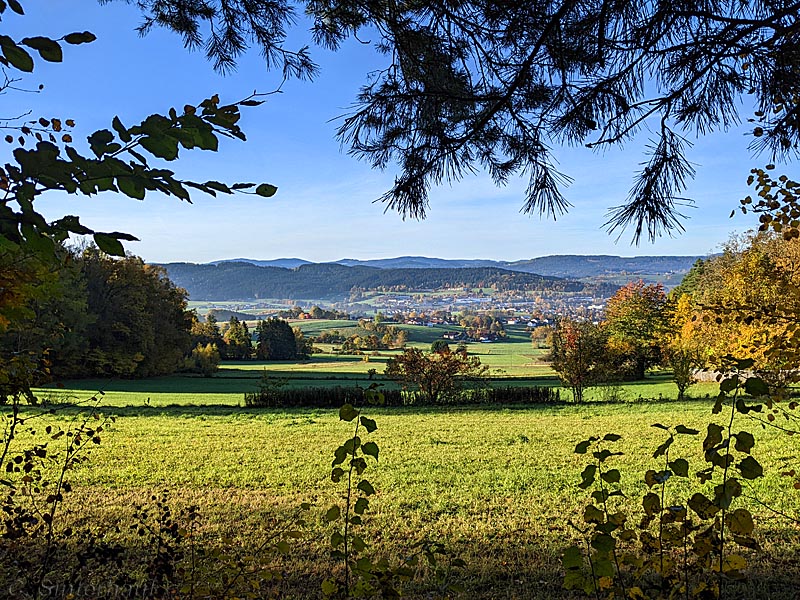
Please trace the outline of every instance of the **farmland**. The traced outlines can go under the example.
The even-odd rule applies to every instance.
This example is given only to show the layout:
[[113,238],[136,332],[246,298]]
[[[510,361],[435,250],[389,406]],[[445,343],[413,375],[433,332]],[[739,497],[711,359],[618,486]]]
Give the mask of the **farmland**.
[[[703,428],[709,420],[714,384],[692,387],[693,400],[678,403],[668,373],[652,373],[644,381],[590,390],[588,403],[506,407],[441,407],[365,408],[379,427],[370,437],[380,446],[380,460],[366,471],[376,490],[362,532],[376,555],[394,558],[406,555],[413,544],[424,539],[440,542],[466,565],[450,572],[448,581],[463,585],[468,598],[571,598],[562,588],[561,553],[579,534],[567,521],[579,522],[589,494],[578,487],[586,457],[572,453],[578,440],[612,431],[623,436],[616,449],[625,454],[614,459],[634,515],[640,510],[640,497],[647,491],[641,477],[647,468],[659,468],[650,455],[665,437],[652,423]],[[352,433],[333,410],[243,408],[243,393],[256,390],[265,374],[287,386],[365,386],[375,381],[392,387],[380,374],[393,351],[382,351],[376,356],[342,356],[324,352],[301,362],[226,362],[214,378],[178,375],[140,380],[80,380],[39,391],[39,397],[54,402],[84,399],[97,390],[104,391],[100,411],[116,418],[86,462],[69,474],[75,490],[67,497],[65,520],[91,521],[107,529],[132,520],[134,508],[164,494],[176,515],[189,506],[197,506],[203,539],[209,544],[224,537],[245,554],[253,552],[306,502],[312,504],[301,534],[285,555],[269,555],[270,564],[284,574],[281,581],[270,583],[269,593],[282,597],[319,598],[321,581],[338,571],[329,558],[330,527],[321,517],[344,489],[329,479],[333,451]],[[750,485],[740,505],[754,511],[762,552],[748,552],[754,577],[776,598],[792,598],[796,578],[800,528],[759,503],[764,501],[784,514],[800,513],[800,499],[779,474],[797,453],[794,438],[744,424],[756,433],[756,451],[768,475]],[[506,342],[468,345],[469,351],[491,367],[495,385],[558,386],[557,378],[544,361],[544,350],[532,346],[522,328],[511,328]],[[436,575],[423,570],[406,586],[410,597],[428,597],[437,586]],[[673,456],[686,456],[698,469],[703,460],[698,439],[686,438],[675,445]],[[411,345],[426,347],[442,334],[437,328],[410,327]],[[308,334],[334,328],[356,327],[352,322],[300,322]],[[767,561],[781,555],[787,569],[774,572]],[[75,417],[70,411],[50,419],[65,426]],[[121,544],[136,544],[122,528],[116,536]],[[745,583],[736,593],[758,597]],[[673,489],[687,492],[685,481]]]
[[[622,486],[633,500],[643,494],[642,472],[657,465],[649,456],[664,436],[650,425],[656,422],[702,427],[709,417],[709,401],[680,403],[598,404],[509,408],[369,409],[368,414],[378,422],[378,430],[370,437],[380,445],[380,461],[367,472],[377,491],[365,527],[365,535],[377,553],[400,557],[413,542],[425,537],[441,541],[467,564],[452,575],[470,591],[466,597],[551,598],[570,597],[560,591],[560,553],[576,533],[566,522],[578,519],[588,494],[577,487],[585,460],[572,453],[576,441],[611,430],[623,436],[618,449],[626,453],[614,463],[623,472]],[[332,410],[253,410],[209,404],[194,406],[108,406],[103,411],[117,418],[90,460],[70,474],[76,490],[67,498],[68,515],[110,526],[130,517],[133,506],[165,491],[174,510],[199,505],[205,538],[215,539],[224,534],[248,549],[270,534],[270,518],[284,519],[306,501],[313,504],[304,533],[286,556],[277,557],[287,578],[279,584],[279,596],[318,598],[320,582],[334,569],[327,557],[326,542],[330,529],[320,517],[343,490],[328,478],[333,449],[351,433]],[[777,474],[797,452],[792,439],[770,431],[758,432],[757,453],[770,474],[752,486],[747,495],[778,505],[781,511],[798,514],[800,499],[786,491],[786,480]],[[755,556],[781,555],[788,565],[797,566],[798,528],[750,500],[743,501],[757,516],[759,538],[766,553]],[[758,574],[762,585],[772,586],[776,598],[791,598],[789,582],[799,574],[791,570]],[[678,444],[673,452],[703,462],[695,439]],[[434,585],[423,578],[410,585],[412,597]]]

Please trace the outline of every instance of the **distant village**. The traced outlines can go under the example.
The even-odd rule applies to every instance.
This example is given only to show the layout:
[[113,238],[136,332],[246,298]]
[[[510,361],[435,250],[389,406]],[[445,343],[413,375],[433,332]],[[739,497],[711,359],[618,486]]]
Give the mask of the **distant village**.
[[358,321],[377,317],[389,323],[444,328],[454,328],[442,334],[443,339],[455,342],[475,342],[490,343],[504,338],[506,326],[524,327],[530,330],[553,325],[557,318],[562,317],[600,321],[607,298],[564,294],[485,293],[473,290],[459,290],[452,293],[361,293],[345,302],[324,303],[317,301],[295,301],[297,300],[203,303],[203,309],[213,312],[218,321],[226,321],[232,316],[242,319],[255,320],[273,317],[296,320],[313,319],[332,319]]

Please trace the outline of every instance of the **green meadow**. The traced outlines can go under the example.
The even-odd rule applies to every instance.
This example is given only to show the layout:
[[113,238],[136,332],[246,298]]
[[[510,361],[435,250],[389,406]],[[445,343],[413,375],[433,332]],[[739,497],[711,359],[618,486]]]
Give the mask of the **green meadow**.
[[[623,436],[617,447],[626,454],[614,460],[634,514],[646,489],[641,479],[646,468],[660,468],[650,454],[665,437],[652,423],[680,424],[703,429],[711,416],[709,401],[663,402],[485,408],[367,409],[367,414],[378,422],[378,429],[368,437],[380,446],[380,460],[365,473],[377,490],[362,530],[378,555],[403,556],[413,543],[424,538],[441,542],[467,564],[451,575],[467,589],[466,598],[571,598],[561,587],[560,553],[578,534],[567,522],[578,522],[589,493],[577,487],[587,457],[573,454],[575,443],[589,436],[613,431]],[[280,597],[320,597],[319,585],[335,568],[328,559],[330,528],[321,517],[344,490],[329,478],[333,450],[352,433],[333,410],[255,410],[215,404],[184,406],[106,406],[102,411],[116,419],[86,462],[68,475],[76,487],[65,503],[69,516],[110,527],[129,519],[133,507],[165,491],[174,510],[196,504],[202,516],[203,534],[212,540],[224,535],[246,548],[271,535],[274,521],[288,518],[304,501],[312,504],[307,526],[288,554],[279,558],[286,577],[279,585]],[[768,470],[767,476],[748,487],[741,505],[754,511],[762,553],[752,553],[754,574],[774,591],[774,598],[791,598],[789,583],[800,575],[796,570],[800,533],[796,525],[760,505],[764,501],[786,514],[799,514],[800,498],[779,474],[796,457],[796,441],[773,430],[752,429],[757,435],[756,454]],[[697,469],[703,463],[697,437],[676,442],[671,457],[686,456]],[[433,583],[423,578],[413,581],[408,594],[425,598]],[[764,573],[764,557],[785,558],[787,570]]]
[[[683,425],[704,431],[709,420],[722,421],[710,413],[716,386],[708,384],[691,387],[692,400],[678,403],[668,373],[654,373],[644,381],[589,390],[589,403],[510,407],[365,408],[367,414],[378,422],[378,430],[368,437],[380,446],[380,460],[365,473],[377,489],[362,530],[376,555],[402,557],[421,539],[440,541],[466,564],[448,576],[465,588],[464,598],[572,598],[562,588],[561,552],[579,536],[570,521],[579,522],[589,494],[578,487],[587,458],[572,453],[577,441],[610,431],[622,435],[614,465],[620,469],[629,511],[640,513],[644,471],[660,467],[650,456],[665,436],[652,424]],[[339,356],[323,352],[302,363],[226,363],[214,378],[180,375],[142,380],[81,380],[39,390],[40,397],[54,403],[83,400],[102,390],[100,411],[116,419],[86,462],[68,474],[75,487],[65,503],[66,518],[93,522],[108,529],[127,522],[135,506],[165,492],[175,512],[194,504],[202,516],[202,535],[209,540],[232,539],[244,551],[255,548],[306,501],[312,505],[301,539],[292,541],[290,553],[274,558],[285,577],[270,592],[285,598],[318,598],[322,581],[337,570],[329,558],[330,528],[321,517],[344,490],[329,479],[333,452],[352,432],[334,410],[276,410],[243,408],[243,394],[257,389],[263,376],[290,386],[365,386],[373,381],[396,386],[380,376],[392,351],[375,356]],[[776,513],[800,514],[800,496],[779,472],[788,468],[798,452],[795,439],[740,417],[737,425],[756,434],[755,453],[768,475],[747,486],[740,505],[754,511],[762,552],[747,551],[758,588],[736,587],[743,597],[795,598],[792,583],[800,578],[797,551],[800,546],[800,528]],[[517,336],[504,343],[468,345],[492,369],[493,385],[560,385],[539,351]],[[686,456],[695,471],[702,467],[701,437],[678,440],[670,457]],[[436,597],[434,576],[422,572],[405,590],[410,597]],[[412,342],[423,348],[436,333],[421,327]],[[75,413],[48,417],[65,424]],[[687,494],[686,483],[676,482],[673,492]],[[786,568],[771,571],[777,556]],[[711,488],[695,484],[693,491]]]

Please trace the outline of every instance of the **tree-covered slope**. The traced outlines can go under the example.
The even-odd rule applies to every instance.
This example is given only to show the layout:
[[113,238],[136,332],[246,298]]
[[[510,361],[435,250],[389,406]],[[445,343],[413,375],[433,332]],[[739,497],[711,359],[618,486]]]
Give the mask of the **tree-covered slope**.
[[297,268],[263,267],[243,262],[227,262],[218,264],[171,263],[164,265],[171,279],[179,286],[185,288],[194,300],[239,300],[261,298],[335,298],[348,294],[352,289],[397,291],[418,290],[433,290],[457,287],[490,287],[500,290],[524,290],[578,292],[595,292],[596,288],[587,284],[558,278],[497,268],[462,268],[458,269],[420,268],[385,269],[359,266],[350,267],[332,263],[302,265]]

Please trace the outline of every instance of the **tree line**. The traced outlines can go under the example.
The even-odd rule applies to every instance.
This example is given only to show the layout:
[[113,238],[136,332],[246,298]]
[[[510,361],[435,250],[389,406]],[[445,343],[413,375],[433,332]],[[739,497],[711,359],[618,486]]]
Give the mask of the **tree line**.
[[584,389],[604,383],[644,378],[646,369],[658,366],[670,369],[681,400],[702,370],[726,372],[735,357],[753,360],[752,371],[768,383],[773,393],[783,393],[795,374],[800,344],[800,296],[796,293],[800,285],[800,251],[790,238],[766,230],[733,237],[718,255],[698,260],[680,284],[667,295],[660,285],[633,282],[619,289],[607,304],[603,320],[598,322],[562,318],[552,327],[550,359],[563,384],[571,388],[575,401],[582,401]]
[[[189,309],[187,292],[173,284],[162,267],[146,264],[137,256],[111,257],[95,246],[78,249],[59,246],[57,262],[43,261],[35,254],[12,249],[0,253],[0,282],[3,310],[0,314],[0,366],[8,373],[27,372],[32,386],[56,378],[142,378],[168,374],[181,370],[195,371],[207,375],[215,372],[221,359],[297,360],[308,357],[312,350],[311,341],[282,319],[260,320],[252,334],[246,322],[233,317],[221,327],[212,314],[204,323]],[[4,390],[5,377],[1,382],[3,398],[12,389]]]
[[313,352],[312,340],[305,337],[299,327],[291,327],[287,321],[277,318],[269,318],[258,322],[252,334],[246,322],[234,316],[221,327],[211,312],[202,323],[195,318],[191,330],[192,340],[194,347],[191,357],[187,362],[187,368],[209,377],[214,373],[222,359],[235,360],[300,360],[308,358]]

